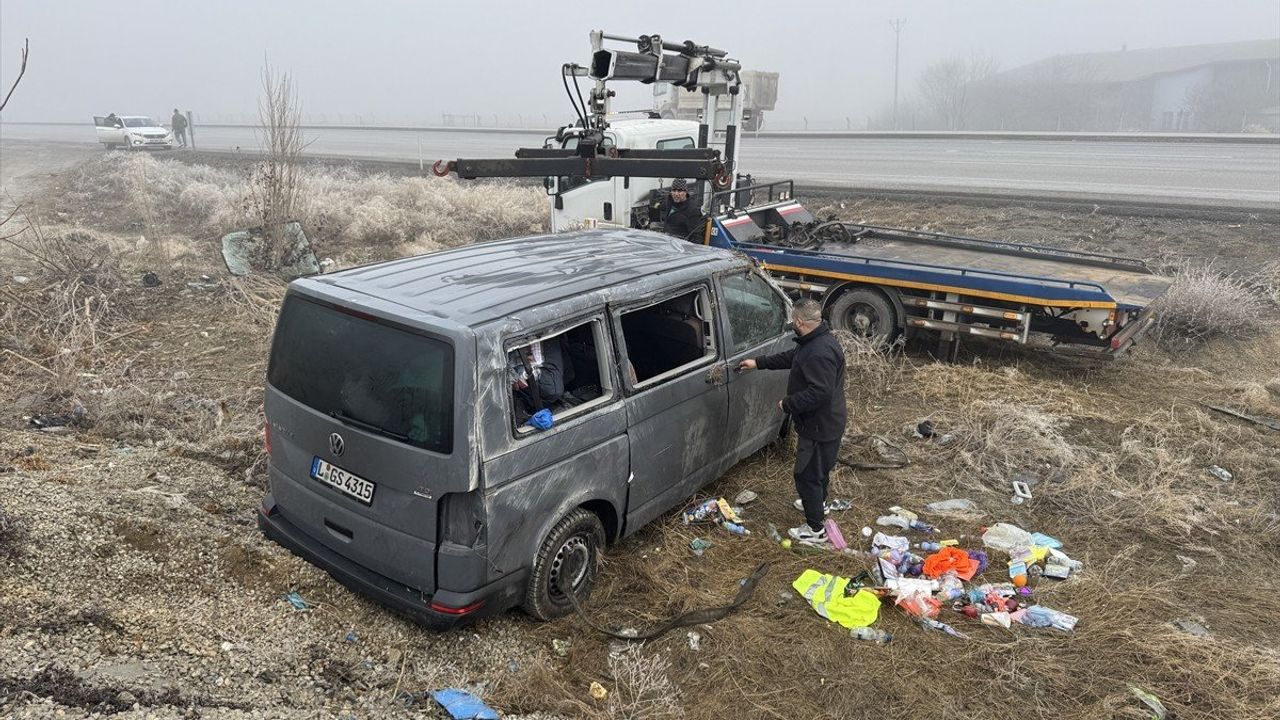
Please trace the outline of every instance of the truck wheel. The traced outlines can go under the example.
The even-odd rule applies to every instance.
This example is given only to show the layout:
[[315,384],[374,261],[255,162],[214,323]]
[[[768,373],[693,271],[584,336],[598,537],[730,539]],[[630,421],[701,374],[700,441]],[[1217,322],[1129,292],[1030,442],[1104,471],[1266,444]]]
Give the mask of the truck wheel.
[[880,292],[872,288],[858,287],[844,292],[830,305],[828,314],[832,329],[848,331],[856,336],[865,338],[877,345],[888,344],[899,332],[899,322],[892,303]]
[[596,573],[601,550],[605,544],[605,532],[599,518],[592,512],[579,507],[557,523],[543,542],[534,563],[526,591],[523,608],[532,617],[545,621],[564,616],[573,611],[573,607],[565,592],[572,592],[579,603],[585,602],[590,593]]

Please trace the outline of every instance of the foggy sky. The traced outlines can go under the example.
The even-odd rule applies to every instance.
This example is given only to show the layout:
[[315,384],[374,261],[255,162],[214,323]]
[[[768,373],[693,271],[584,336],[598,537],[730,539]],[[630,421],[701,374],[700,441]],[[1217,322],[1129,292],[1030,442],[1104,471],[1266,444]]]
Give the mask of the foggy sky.
[[[448,3],[399,0],[222,0],[215,2],[167,0],[0,0],[0,80],[6,87],[16,72],[21,38],[31,38],[31,59],[27,75],[4,114],[4,120],[86,120],[95,113],[150,114],[166,118],[175,105],[202,117],[255,115],[263,60],[293,74],[307,117],[398,124],[439,124],[441,113],[524,114],[560,125],[572,116],[557,74],[562,61],[588,62],[590,29],[628,35],[659,32],[668,40],[692,40],[730,50],[748,68],[781,72],[777,119],[864,117],[881,109],[891,99],[893,83],[893,18],[904,18],[901,65],[902,97],[911,95],[917,75],[931,61],[980,49],[995,54],[1004,70],[1054,54],[1280,37],[1280,2],[1269,0],[1219,2],[1092,0],[1065,1],[1033,0],[761,2],[746,0],[730,3],[509,1]],[[619,85],[615,110],[646,106],[652,101],[648,87]]]

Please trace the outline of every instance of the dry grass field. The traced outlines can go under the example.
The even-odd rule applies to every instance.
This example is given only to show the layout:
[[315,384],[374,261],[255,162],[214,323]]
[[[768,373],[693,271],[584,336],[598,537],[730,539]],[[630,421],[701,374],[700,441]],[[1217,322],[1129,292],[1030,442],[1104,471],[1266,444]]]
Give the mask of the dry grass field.
[[[1001,520],[1059,538],[1085,569],[1068,580],[1035,584],[1035,600],[1080,618],[1074,633],[986,627],[944,608],[940,617],[971,636],[967,641],[923,630],[887,602],[876,625],[895,636],[888,646],[862,642],[816,615],[789,587],[806,567],[850,577],[872,566],[864,555],[790,553],[768,540],[766,525],[795,526],[789,447],[761,451],[705,490],[711,498],[754,489],[761,498],[745,510],[750,537],[680,523],[677,511],[610,549],[586,611],[597,624],[644,630],[683,610],[725,604],[760,562],[770,567],[749,603],[721,621],[630,646],[597,634],[578,616],[541,625],[516,612],[443,636],[426,631],[354,594],[258,534],[254,513],[265,488],[261,403],[266,351],[283,284],[266,278],[231,279],[218,255],[218,236],[248,223],[246,171],[124,153],[93,154],[22,183],[22,209],[1,229],[0,310],[0,717],[443,718],[422,692],[449,686],[468,687],[508,716],[590,718],[1150,718],[1129,685],[1154,693],[1178,719],[1280,718],[1280,549],[1280,433],[1206,409],[1203,401],[1280,417],[1280,270],[1274,261],[1277,227],[1244,216],[1236,223],[846,199],[823,210],[854,219],[1143,256],[1176,278],[1159,331],[1122,361],[1096,367],[1002,346],[970,345],[956,364],[937,363],[918,347],[877,350],[848,341],[850,430],[845,455],[875,459],[867,439],[878,437],[902,449],[911,463],[902,469],[837,470],[833,489],[854,507],[833,515],[852,539],[894,504],[921,511],[927,502],[968,497],[981,511],[973,516],[923,516],[968,548],[979,548],[980,527]],[[545,198],[539,188],[381,175],[347,167],[307,167],[298,216],[322,256],[340,267],[545,229]],[[954,439],[946,445],[909,436],[924,418]],[[1009,479],[1030,477],[1033,500],[1011,505]],[[30,418],[67,420],[62,432],[39,431]],[[700,558],[687,549],[695,535],[715,542]],[[300,613],[281,597],[296,590],[312,607]],[[593,681],[610,691],[602,701],[588,693]],[[1200,624],[1205,636],[1174,625],[1179,620]],[[1214,464],[1231,472],[1229,482],[1209,473]]]

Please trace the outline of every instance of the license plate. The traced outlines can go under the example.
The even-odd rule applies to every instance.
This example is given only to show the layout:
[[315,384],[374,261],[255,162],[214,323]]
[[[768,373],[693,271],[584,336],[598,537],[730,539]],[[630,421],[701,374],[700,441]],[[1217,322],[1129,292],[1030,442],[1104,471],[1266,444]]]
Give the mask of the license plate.
[[371,505],[375,484],[327,462],[317,456],[313,458],[310,476],[367,505]]

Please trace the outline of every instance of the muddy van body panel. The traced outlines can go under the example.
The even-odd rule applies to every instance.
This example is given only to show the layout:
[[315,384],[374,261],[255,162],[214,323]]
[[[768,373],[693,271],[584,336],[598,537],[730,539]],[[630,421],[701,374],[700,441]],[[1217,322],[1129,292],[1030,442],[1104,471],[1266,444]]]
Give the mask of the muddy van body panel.
[[[736,459],[726,457],[725,425],[731,408],[723,378],[726,350],[718,346],[714,360],[652,387],[631,389],[622,370],[626,361],[616,313],[650,297],[694,286],[705,287],[717,326],[715,273],[747,270],[752,264],[743,256],[643,231],[609,229],[489,242],[293,281],[277,329],[276,344],[290,336],[289,302],[313,302],[339,312],[328,325],[341,326],[352,318],[447,343],[451,354],[451,441],[448,448],[426,447],[336,417],[268,383],[265,404],[271,447],[269,470],[271,488],[258,521],[265,534],[330,573],[341,582],[438,629],[518,604],[543,541],[560,520],[581,506],[597,512],[613,538],[634,532],[722,473]],[[586,324],[592,325],[603,392],[543,432],[514,426],[509,351]],[[327,462],[377,486],[367,504],[312,476],[316,461]],[[364,342],[348,363],[388,376],[388,341]],[[670,453],[672,472],[654,471],[668,437],[688,441]],[[308,336],[294,334],[294,352],[320,366],[325,361],[308,354]],[[644,502],[633,498],[635,473],[647,478]],[[344,440],[340,454],[330,444],[335,432]]]

